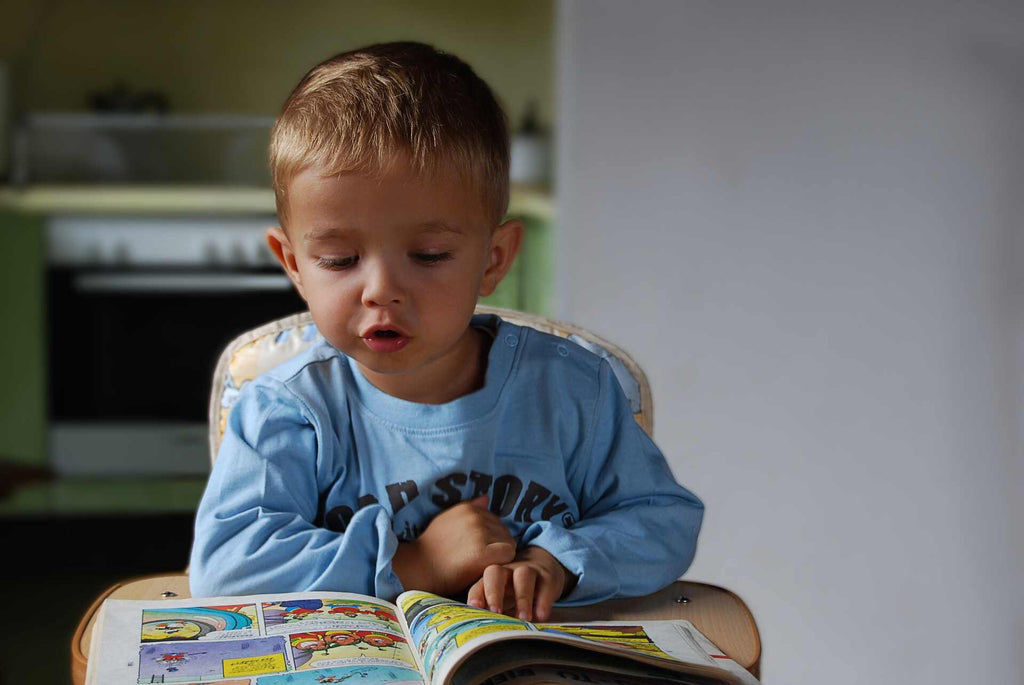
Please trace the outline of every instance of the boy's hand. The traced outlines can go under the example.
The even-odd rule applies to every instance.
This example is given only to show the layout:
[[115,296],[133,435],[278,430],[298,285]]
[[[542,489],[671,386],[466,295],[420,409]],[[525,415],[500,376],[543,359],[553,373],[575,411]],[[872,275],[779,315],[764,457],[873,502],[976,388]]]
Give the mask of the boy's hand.
[[489,566],[484,570],[482,578],[473,585],[468,592],[467,603],[478,608],[486,608],[493,612],[514,615],[522,620],[531,621],[535,618],[540,621],[549,620],[552,604],[574,586],[576,579],[561,563],[546,550],[538,546],[528,546],[510,563]]
[[471,583],[480,578],[489,565],[510,563],[515,557],[516,543],[509,531],[497,516],[488,510],[488,499],[486,495],[470,501],[460,503],[436,516],[416,540],[400,544],[392,562],[393,568],[406,589],[424,590],[443,595],[451,595],[461,592]]

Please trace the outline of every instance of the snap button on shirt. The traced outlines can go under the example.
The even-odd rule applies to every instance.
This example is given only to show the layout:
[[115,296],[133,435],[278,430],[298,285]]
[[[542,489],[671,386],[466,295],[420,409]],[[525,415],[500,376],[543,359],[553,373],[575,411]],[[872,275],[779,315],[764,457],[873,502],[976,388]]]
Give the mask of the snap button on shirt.
[[556,349],[558,354],[563,357],[568,357],[569,352],[566,346],[562,345],[558,345]]
[[509,334],[510,335],[506,335],[504,339],[506,344],[510,347],[515,348],[518,344],[518,340],[517,336]]

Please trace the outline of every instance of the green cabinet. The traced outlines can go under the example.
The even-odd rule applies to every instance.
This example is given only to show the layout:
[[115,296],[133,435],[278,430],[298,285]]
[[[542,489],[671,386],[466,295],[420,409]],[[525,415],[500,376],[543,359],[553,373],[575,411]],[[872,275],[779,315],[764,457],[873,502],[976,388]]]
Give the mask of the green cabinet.
[[0,336],[0,462],[40,466],[46,463],[45,431],[46,415],[46,370],[44,243],[43,218],[37,215],[0,212],[0,235],[4,238],[0,252],[0,321],[2,325]]
[[553,224],[549,210],[542,209],[535,211],[528,205],[521,208],[514,202],[509,217],[518,219],[524,223],[523,241],[517,258],[509,272],[493,294],[480,300],[481,304],[518,310],[544,316],[550,316],[553,285]]

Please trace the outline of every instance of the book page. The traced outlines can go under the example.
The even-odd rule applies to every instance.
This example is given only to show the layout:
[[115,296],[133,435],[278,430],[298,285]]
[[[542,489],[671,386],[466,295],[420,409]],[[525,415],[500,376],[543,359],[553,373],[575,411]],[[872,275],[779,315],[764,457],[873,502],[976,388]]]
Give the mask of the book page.
[[471,643],[483,636],[496,633],[502,634],[534,630],[529,623],[485,610],[475,608],[428,592],[413,591],[400,594],[397,601],[402,617],[425,679],[430,682],[440,682],[436,677],[448,658],[462,647]]
[[680,685],[680,681],[651,677],[630,673],[615,673],[577,665],[543,665],[516,668],[479,681],[479,685],[579,685],[583,683],[589,685]]
[[498,683],[539,682],[563,682],[570,680],[586,683],[591,681],[619,685],[735,685],[735,681],[720,670],[694,667],[684,672],[624,659],[601,652],[582,652],[576,647],[566,644],[522,640],[501,645],[500,658],[495,659],[493,650],[481,650],[464,661],[452,675],[451,685],[494,685]]
[[[665,672],[688,673],[694,676],[689,682],[758,683],[744,669],[723,654],[688,621],[614,621],[568,624],[532,624],[423,592],[409,592],[398,596],[400,612],[425,677],[434,684],[479,682],[539,658],[538,664],[555,663],[550,659],[557,655],[563,664],[575,663],[581,665],[602,661],[608,669],[617,666],[620,673],[632,672],[650,677],[665,677]],[[473,657],[475,664],[465,663]]]
[[101,609],[90,652],[87,685],[138,685],[157,683],[244,685],[317,685],[355,680],[364,685],[395,682],[424,683],[396,613],[396,606],[367,596],[341,593],[291,593],[282,594],[172,600],[107,600]]

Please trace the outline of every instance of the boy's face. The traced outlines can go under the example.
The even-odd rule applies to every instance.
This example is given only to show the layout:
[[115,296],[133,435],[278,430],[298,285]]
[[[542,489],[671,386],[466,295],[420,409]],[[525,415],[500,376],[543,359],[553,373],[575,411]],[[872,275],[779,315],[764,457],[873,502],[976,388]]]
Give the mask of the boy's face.
[[397,163],[379,179],[350,173],[324,178],[314,169],[300,172],[288,187],[288,230],[270,228],[267,241],[309,307],[318,329],[331,344],[355,360],[369,381],[391,395],[430,404],[448,401],[472,389],[478,378],[467,379],[468,369],[478,369],[482,341],[468,325],[479,295],[491,294],[511,265],[520,244],[522,225],[513,220],[491,230],[477,192],[454,175],[425,179],[415,176],[405,163]]

